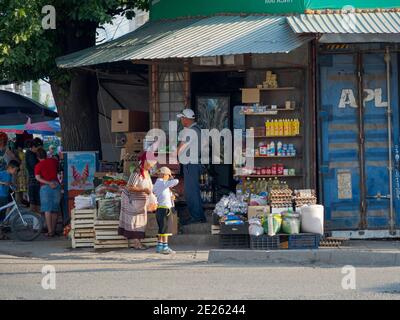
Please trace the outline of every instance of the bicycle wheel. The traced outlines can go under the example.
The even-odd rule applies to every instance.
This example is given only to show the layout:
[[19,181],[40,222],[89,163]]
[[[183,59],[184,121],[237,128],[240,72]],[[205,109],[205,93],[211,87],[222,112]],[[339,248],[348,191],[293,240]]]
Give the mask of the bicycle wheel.
[[22,220],[20,215],[16,215],[12,223],[12,230],[15,234],[18,239],[22,241],[32,241],[36,239],[41,233],[43,228],[43,221],[41,217],[37,214],[30,212],[23,212],[22,215]]

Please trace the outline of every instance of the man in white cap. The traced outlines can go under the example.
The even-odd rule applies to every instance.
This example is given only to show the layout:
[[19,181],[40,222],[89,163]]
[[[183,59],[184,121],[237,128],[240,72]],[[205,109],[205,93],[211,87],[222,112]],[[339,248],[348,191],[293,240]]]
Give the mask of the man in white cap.
[[[183,165],[184,181],[184,187],[185,197],[191,217],[191,219],[183,224],[198,223],[203,223],[207,221],[203,209],[203,204],[201,199],[200,186],[200,177],[202,169],[201,164],[201,130],[195,120],[195,113],[190,109],[184,109],[181,113],[176,116],[181,120],[181,122],[184,128],[191,129],[195,131],[197,138],[198,155],[194,159],[190,158],[189,163]],[[188,147],[190,151],[191,144],[193,141],[181,141],[178,147],[178,154],[188,151]]]

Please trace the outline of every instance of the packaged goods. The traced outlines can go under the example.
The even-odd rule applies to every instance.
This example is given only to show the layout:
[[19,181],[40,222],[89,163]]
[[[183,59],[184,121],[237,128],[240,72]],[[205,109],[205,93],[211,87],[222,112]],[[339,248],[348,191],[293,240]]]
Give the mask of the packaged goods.
[[282,214],[282,227],[281,229],[283,233],[290,234],[299,234],[300,232],[300,214],[293,213],[289,211]]
[[122,198],[119,197],[115,198],[101,199],[97,201],[98,211],[97,216],[97,220],[119,220],[121,205],[121,199]]
[[324,235],[324,207],[321,205],[311,205],[309,206],[304,206],[300,208],[301,222],[301,228],[302,232],[319,234]]
[[259,236],[264,234],[264,228],[262,227],[261,220],[257,218],[254,218],[249,220],[249,234],[255,236]]
[[74,198],[74,208],[78,210],[88,209],[96,207],[95,206],[95,196],[89,195],[91,196],[85,196],[81,195]]
[[[266,234],[270,235],[274,235],[278,233],[281,230],[282,218],[280,214],[270,214],[266,219],[262,219],[264,220],[262,225]],[[269,224],[271,224],[271,223],[268,223],[268,219],[272,219],[272,224],[273,225],[272,232],[268,232],[269,228]]]

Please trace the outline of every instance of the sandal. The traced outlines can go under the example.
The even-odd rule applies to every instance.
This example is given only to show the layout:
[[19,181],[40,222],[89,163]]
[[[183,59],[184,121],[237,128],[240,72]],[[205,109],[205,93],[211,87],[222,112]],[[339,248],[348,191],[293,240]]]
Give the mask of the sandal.
[[55,233],[47,233],[44,235],[48,238],[54,238],[55,237]]
[[148,249],[148,247],[143,245],[139,246],[136,246],[138,247],[135,246],[131,247],[135,250],[138,250],[143,251]]

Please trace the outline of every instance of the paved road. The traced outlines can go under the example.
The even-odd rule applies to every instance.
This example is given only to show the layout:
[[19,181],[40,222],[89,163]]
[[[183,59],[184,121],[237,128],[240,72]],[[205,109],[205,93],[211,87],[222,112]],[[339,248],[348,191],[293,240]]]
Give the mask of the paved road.
[[[251,264],[237,265],[209,264],[207,261],[208,251],[195,251],[183,248],[174,256],[160,256],[151,251],[147,252],[137,252],[130,250],[96,253],[86,250],[74,251],[60,247],[50,248],[44,245],[33,253],[31,247],[20,247],[16,251],[3,243],[0,246],[0,299],[400,299],[400,268],[356,268],[356,290],[343,290],[341,285],[343,276],[341,268],[325,266],[302,267],[277,265],[265,266]],[[56,271],[56,290],[44,290],[41,285],[43,276],[41,272],[44,265],[53,265]]]

